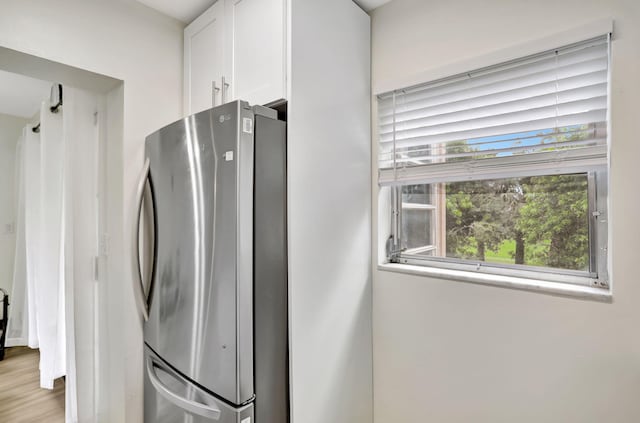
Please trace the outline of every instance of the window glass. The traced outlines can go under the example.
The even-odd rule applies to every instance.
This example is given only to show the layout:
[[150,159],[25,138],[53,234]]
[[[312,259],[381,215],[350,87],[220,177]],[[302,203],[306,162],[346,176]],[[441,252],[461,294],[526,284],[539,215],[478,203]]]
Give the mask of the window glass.
[[435,210],[434,199],[431,194],[432,189],[431,185],[421,184],[423,185],[408,185],[402,187],[402,248],[415,254],[428,255],[433,255],[433,250],[434,238],[433,215]]
[[[583,271],[588,272],[590,265],[588,179],[588,174],[573,174],[456,182],[445,184],[445,223],[440,227],[434,227],[434,231],[444,231],[446,246],[438,251],[432,250],[430,255],[508,265],[524,265]],[[407,203],[435,203],[427,193],[431,191],[432,185],[412,185],[403,187],[402,232],[403,246],[406,252],[421,246],[433,245],[432,220],[436,212],[435,207],[427,211],[406,207]]]

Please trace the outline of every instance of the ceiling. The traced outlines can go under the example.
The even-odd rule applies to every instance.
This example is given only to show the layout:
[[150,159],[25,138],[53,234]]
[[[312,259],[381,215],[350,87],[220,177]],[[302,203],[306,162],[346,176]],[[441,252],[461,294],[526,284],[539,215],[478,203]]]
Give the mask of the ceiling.
[[214,4],[216,0],[182,0],[178,1],[174,0],[137,0],[137,1],[164,14],[179,20],[186,24],[190,23],[198,16],[213,4]]
[[43,100],[48,100],[52,83],[0,70],[0,114],[15,116],[26,118],[31,118],[39,109],[40,105]]
[[[164,14],[179,20],[186,24],[191,22],[217,0],[182,0],[178,1],[174,0],[136,0],[139,2]],[[390,1],[391,0],[353,0],[368,12]]]
[[391,1],[392,0],[354,0],[354,2],[358,4],[361,8],[368,12],[369,12]]

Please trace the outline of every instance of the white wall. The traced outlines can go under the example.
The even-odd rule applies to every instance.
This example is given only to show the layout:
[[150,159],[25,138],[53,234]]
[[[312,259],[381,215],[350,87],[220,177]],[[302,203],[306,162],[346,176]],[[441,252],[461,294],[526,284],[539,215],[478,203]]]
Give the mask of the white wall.
[[24,127],[28,123],[29,119],[2,114],[0,114],[0,288],[5,289],[11,296],[15,249],[16,190],[15,182],[16,145]]
[[288,158],[288,204],[291,370],[293,423],[372,423],[371,298],[370,250],[370,112],[369,108],[370,90],[370,40],[369,17],[349,0],[292,0],[290,4],[290,40]]
[[640,4],[637,0],[586,1],[582,0],[540,0],[536,1],[472,0],[443,1],[395,0],[372,13],[372,70],[374,87],[388,85],[443,66],[544,37],[603,18],[613,18],[611,121],[612,125],[611,215],[613,303],[607,304],[548,295],[406,275],[374,270],[374,413],[376,423],[449,422],[609,422],[628,423],[640,421],[640,289],[637,266],[640,253],[639,197],[637,183],[637,161],[640,156],[638,99],[640,91]]
[[[132,0],[99,1],[95,0],[63,0],[54,2],[39,0],[0,0],[0,46],[39,56],[50,60],[123,80],[125,86],[107,97],[112,101],[124,101],[123,121],[116,116],[109,117],[114,126],[120,121],[123,137],[122,145],[117,146],[121,153],[115,157],[109,156],[110,163],[108,187],[112,198],[120,200],[109,205],[112,222],[109,251],[109,298],[99,300],[108,302],[109,357],[100,357],[109,363],[110,380],[106,386],[100,386],[100,399],[110,398],[101,419],[110,423],[142,421],[142,327],[132,298],[130,268],[127,256],[130,218],[134,185],[142,160],[145,135],[181,117],[182,91],[182,23],[164,16]],[[121,141],[116,129],[108,135],[108,141]]]

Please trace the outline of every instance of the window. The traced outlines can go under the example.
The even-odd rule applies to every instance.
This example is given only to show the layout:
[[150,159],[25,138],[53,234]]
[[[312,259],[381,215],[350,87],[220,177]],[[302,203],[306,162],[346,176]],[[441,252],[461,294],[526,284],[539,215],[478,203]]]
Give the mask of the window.
[[607,265],[608,124],[609,35],[449,78],[378,95],[379,157],[379,185],[388,187],[391,221],[386,253],[390,262],[438,267],[608,288]]

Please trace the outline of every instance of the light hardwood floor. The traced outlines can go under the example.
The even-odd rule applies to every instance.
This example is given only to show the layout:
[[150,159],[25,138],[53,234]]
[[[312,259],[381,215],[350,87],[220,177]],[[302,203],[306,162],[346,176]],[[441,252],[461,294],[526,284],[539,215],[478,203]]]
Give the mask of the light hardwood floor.
[[39,422],[64,423],[64,412],[65,394],[64,382],[62,378],[55,381],[53,390],[40,389],[39,384],[39,372],[38,368],[39,356],[38,350],[33,350],[26,347],[14,347],[6,350],[5,358],[0,363],[0,423],[35,423]]

